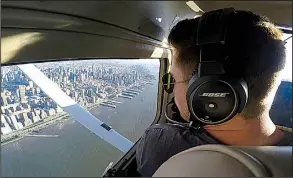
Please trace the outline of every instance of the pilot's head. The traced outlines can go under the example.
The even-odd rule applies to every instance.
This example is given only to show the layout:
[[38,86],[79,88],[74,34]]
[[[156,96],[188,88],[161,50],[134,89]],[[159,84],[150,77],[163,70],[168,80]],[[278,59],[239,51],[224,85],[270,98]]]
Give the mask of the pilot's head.
[[[263,114],[268,113],[272,103],[275,94],[280,83],[280,71],[284,68],[285,62],[285,47],[280,41],[282,38],[282,34],[267,18],[245,11],[238,11],[234,15],[227,30],[227,34],[226,38],[229,45],[228,54],[234,56],[234,61],[226,61],[224,68],[229,75],[241,77],[247,82],[249,94],[247,104],[244,109],[240,114],[246,119],[251,119],[258,118]],[[199,60],[199,49],[196,45],[197,26],[199,21],[199,18],[182,20],[173,27],[169,35],[168,40],[169,44],[175,49],[172,52],[173,57],[171,69],[171,73],[174,79],[174,89],[175,101],[180,113],[181,117],[188,121],[190,115],[187,104],[186,97],[188,82],[193,72],[197,71],[197,67]],[[235,56],[242,56],[239,60],[235,60]]]

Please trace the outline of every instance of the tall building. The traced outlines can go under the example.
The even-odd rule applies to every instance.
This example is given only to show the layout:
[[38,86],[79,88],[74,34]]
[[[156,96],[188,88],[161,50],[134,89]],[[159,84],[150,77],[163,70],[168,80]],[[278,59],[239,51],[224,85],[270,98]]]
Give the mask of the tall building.
[[25,85],[19,85],[19,91],[18,89],[19,93],[20,102],[25,102],[26,100],[25,95],[26,89]]
[[77,91],[75,91],[74,93],[74,97],[77,101],[78,96],[79,96]]
[[32,81],[30,81],[29,84],[30,88],[33,88],[34,85]]
[[36,93],[39,94],[40,94],[41,91],[39,87],[36,88]]
[[82,89],[81,96],[83,98],[85,98],[86,93],[85,89]]
[[97,87],[96,86],[95,91],[96,94],[99,93],[99,87]]

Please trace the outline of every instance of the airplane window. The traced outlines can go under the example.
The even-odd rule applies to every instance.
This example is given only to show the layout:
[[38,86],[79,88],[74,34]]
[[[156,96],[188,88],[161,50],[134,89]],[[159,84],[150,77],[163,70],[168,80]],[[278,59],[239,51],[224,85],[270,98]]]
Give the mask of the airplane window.
[[[96,177],[101,175],[110,162],[117,162],[125,154],[89,130],[64,111],[67,109],[60,106],[42,90],[42,87],[37,85],[34,79],[28,77],[20,66],[6,66],[1,68],[1,78],[2,82],[1,89],[1,146],[2,176],[25,177],[35,176],[40,177],[78,176],[87,177],[92,176]],[[37,63],[33,65],[40,71],[68,96],[85,110],[89,111],[94,117],[104,123],[95,127],[103,127],[105,132],[113,134],[114,130],[133,143],[137,141],[146,129],[154,120],[157,110],[157,99],[160,61],[156,59],[122,60],[102,60],[90,60]],[[124,143],[115,143],[119,145]]]
[[282,72],[283,79],[278,89],[276,94],[270,111],[270,115],[272,119],[275,124],[283,126],[292,128],[292,38],[288,38],[293,35],[291,34],[286,34],[286,32],[283,36],[283,40],[284,40],[288,39],[286,45],[286,62],[284,70]]

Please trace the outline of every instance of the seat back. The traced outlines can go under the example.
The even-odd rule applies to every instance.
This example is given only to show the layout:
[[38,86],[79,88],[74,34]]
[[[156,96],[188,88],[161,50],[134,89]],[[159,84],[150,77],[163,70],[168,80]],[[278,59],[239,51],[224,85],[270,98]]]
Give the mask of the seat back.
[[292,146],[257,146],[245,147],[235,146],[213,145],[202,145],[184,151],[175,155],[161,165],[159,169],[155,173],[152,177],[241,177],[268,177],[272,176],[275,177],[279,176],[286,177],[292,177]]

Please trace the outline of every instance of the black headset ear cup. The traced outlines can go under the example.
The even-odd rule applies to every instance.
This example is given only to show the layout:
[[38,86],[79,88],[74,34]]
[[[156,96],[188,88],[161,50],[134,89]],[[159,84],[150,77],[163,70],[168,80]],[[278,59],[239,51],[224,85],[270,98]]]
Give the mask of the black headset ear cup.
[[239,99],[238,100],[239,104],[238,105],[237,113],[243,112],[242,111],[244,108],[247,102],[248,98],[248,86],[245,80],[237,78],[230,78],[228,82],[229,83],[231,84],[236,92],[237,95]]
[[205,78],[204,77],[200,78],[199,79],[196,73],[193,75],[192,76],[190,80],[189,80],[187,92],[187,102],[190,98],[190,96],[194,89],[198,87],[199,85],[205,81]]
[[190,79],[187,92],[187,99],[188,107],[190,112],[191,120],[199,121],[205,124],[217,124],[228,121],[232,118],[238,113],[242,111],[247,101],[248,94],[247,91],[247,86],[245,80],[236,79],[223,75],[215,75],[213,76],[206,76],[199,78],[196,76],[194,76]]

